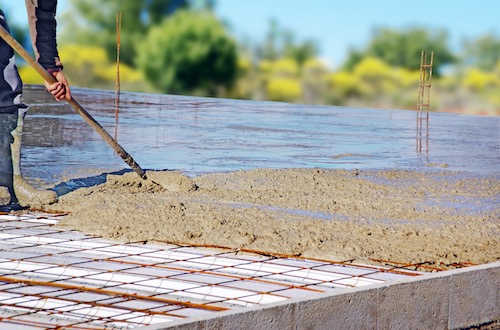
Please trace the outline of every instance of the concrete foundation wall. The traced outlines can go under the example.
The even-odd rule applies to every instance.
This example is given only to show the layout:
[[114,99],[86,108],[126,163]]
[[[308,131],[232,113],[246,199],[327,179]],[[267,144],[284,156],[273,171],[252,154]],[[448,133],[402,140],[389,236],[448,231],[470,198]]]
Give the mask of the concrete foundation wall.
[[230,329],[459,329],[500,320],[500,261],[495,263],[424,275],[396,282],[356,289],[342,289],[335,293],[321,294],[302,299],[292,299],[285,302],[259,307],[222,312],[210,318],[189,320],[146,327],[145,329],[211,330]]

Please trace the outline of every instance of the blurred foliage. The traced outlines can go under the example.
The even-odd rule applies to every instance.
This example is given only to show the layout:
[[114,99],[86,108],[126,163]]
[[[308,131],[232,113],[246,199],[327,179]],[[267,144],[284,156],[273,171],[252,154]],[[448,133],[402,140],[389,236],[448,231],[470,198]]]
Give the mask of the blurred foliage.
[[[65,59],[65,71],[68,76],[78,81],[80,86],[84,87],[105,88],[113,89],[116,78],[116,66],[109,61],[103,48],[98,47],[73,45],[65,45],[60,50],[60,56]],[[125,64],[120,64],[120,80],[122,84],[139,83],[143,80],[142,74],[138,71],[133,69]]]
[[19,74],[24,84],[43,84],[44,82],[43,78],[30,66],[25,66],[19,67]]
[[490,70],[494,70],[500,58],[500,38],[492,34],[488,34],[474,40],[468,40],[464,42],[465,54],[465,62],[470,65],[477,66],[479,69],[487,71]]
[[221,91],[232,86],[236,78],[237,70],[237,59],[236,44],[227,34],[221,23],[217,20],[213,14],[206,12],[197,12],[179,11],[160,25],[151,29],[140,46],[141,51],[137,59],[137,67],[143,71],[147,79],[155,86],[164,92],[173,93],[185,93],[201,95],[222,96]]
[[[70,0],[71,11],[58,16],[64,27],[59,39],[61,57],[71,84],[76,86],[114,89],[116,77],[116,14],[122,12],[120,79],[123,90],[217,96],[222,97],[365,107],[416,109],[420,75],[421,50],[434,51],[431,109],[438,110],[500,115],[500,38],[492,33],[464,41],[461,50],[454,52],[449,49],[447,31],[414,27],[398,30],[381,27],[375,30],[366,47],[351,49],[345,62],[335,71],[318,57],[320,48],[314,39],[299,39],[293,31],[283,27],[275,20],[270,20],[264,40],[239,39],[238,43],[229,36],[226,24],[221,23],[213,14],[215,0],[160,0],[126,1]],[[20,67],[20,73],[25,83],[42,83],[36,73],[28,67]],[[24,43],[29,43],[27,29],[11,27],[16,37]]]
[[29,30],[20,26],[16,24],[10,24],[9,26],[11,34],[18,42],[22,44],[24,48],[28,50],[31,49],[31,42],[29,32]]
[[316,57],[318,54],[318,47],[315,41],[311,39],[307,39],[301,42],[298,42],[293,31],[281,28],[275,19],[270,19],[268,30],[265,39],[262,43],[252,47],[252,52],[257,60],[268,60],[272,61],[282,58],[288,58],[294,60],[300,67],[305,63],[307,59]]
[[360,85],[361,95],[365,98],[373,102],[375,106],[380,107],[382,106],[381,101],[384,96],[390,94],[396,90],[396,81],[393,69],[383,61],[379,59],[371,57],[367,57],[357,64],[354,68],[353,73],[357,78]]
[[[68,54],[74,63],[69,63],[66,57],[62,55],[68,75],[76,85],[83,86],[93,85],[96,89],[114,85],[116,68],[109,68],[117,57],[117,13],[122,15],[120,46],[120,69],[123,86],[130,89],[137,88],[141,91],[211,94],[220,87],[230,85],[234,80],[237,59],[233,49],[234,42],[226,37],[227,42],[221,41],[224,32],[215,18],[211,21],[215,27],[196,27],[199,22],[202,26],[207,20],[195,21],[187,15],[183,17],[190,22],[182,22],[184,28],[177,34],[177,40],[191,40],[184,43],[183,53],[164,50],[164,54],[173,55],[176,60],[165,67],[165,62],[147,57],[158,55],[161,48],[166,44],[164,35],[157,40],[153,35],[164,34],[160,30],[168,26],[167,21],[175,20],[178,26],[181,19],[174,19],[173,15],[184,9],[190,9],[199,13],[212,11],[216,0],[162,0],[124,1],[70,0],[72,10],[61,17],[63,27],[59,43],[66,45],[78,43],[85,50],[79,54]],[[136,84],[137,77],[148,80],[147,84]],[[229,54],[235,58],[219,57],[222,53]],[[168,69],[160,80],[158,76],[164,69]],[[73,67],[75,72],[69,72],[69,66]],[[175,29],[170,24],[170,33]],[[157,44],[160,38],[164,43]],[[221,65],[224,60],[226,65]]]
[[335,101],[332,103],[340,103],[344,100],[355,97],[361,96],[361,91],[357,77],[350,73],[345,71],[341,71],[330,74],[328,78],[330,88],[331,88],[330,92]]
[[302,87],[303,91],[302,96],[302,100],[304,103],[315,104],[322,104],[326,102],[325,99],[328,87],[328,75],[329,71],[327,66],[323,62],[316,58],[309,58],[303,63],[302,70]]
[[[69,77],[70,83],[77,82],[77,86],[91,88],[113,89],[115,85],[117,73],[116,65],[108,60],[104,49],[96,46],[88,46],[72,45],[68,44],[63,46],[59,49],[60,56],[65,59],[64,63],[64,67],[65,74]],[[145,89],[140,87],[143,83],[144,79],[142,73],[124,64],[120,64],[120,81],[125,90],[145,91]],[[25,65],[18,70],[24,83],[37,84],[43,83],[43,79],[39,75],[33,68]]]
[[433,66],[435,75],[439,75],[443,65],[449,64],[455,61],[455,57],[448,47],[447,42],[448,36],[446,32],[441,30],[433,33],[421,28],[413,28],[400,31],[384,28],[379,28],[376,31],[372,40],[364,51],[352,50],[345,64],[345,69],[352,70],[364,57],[374,57],[379,59],[391,66],[405,68],[411,70],[419,68],[421,55],[422,50],[430,50],[434,51],[434,61]]
[[116,14],[122,12],[121,36],[121,46],[123,50],[121,57],[121,61],[129,65],[133,65],[136,57],[140,50],[135,46],[151,28],[162,23],[164,19],[180,9],[194,8],[200,10],[211,10],[215,4],[215,0],[149,0],[133,1],[111,0],[104,1],[98,0],[70,0],[71,11],[65,14],[59,19],[65,26],[60,36],[63,43],[77,43],[85,45],[97,45],[105,49],[109,58],[116,58]]
[[498,79],[494,73],[489,72],[485,72],[475,67],[468,70],[463,80],[463,85],[468,88],[475,92],[479,92],[486,89],[495,87],[498,83]]
[[299,70],[298,63],[292,59],[288,58],[282,58],[270,63],[271,64],[270,69],[271,73],[273,76],[282,77],[288,77],[292,78],[298,76]]
[[295,78],[273,77],[269,81],[267,85],[267,95],[269,100],[276,101],[296,102],[300,100],[300,97],[302,93],[302,89],[299,80]]
[[299,78],[299,65],[295,60],[288,58],[283,58],[273,61],[268,61],[267,63],[268,76],[266,90],[267,99],[274,101],[278,101],[295,102],[299,101],[302,94],[302,87]]

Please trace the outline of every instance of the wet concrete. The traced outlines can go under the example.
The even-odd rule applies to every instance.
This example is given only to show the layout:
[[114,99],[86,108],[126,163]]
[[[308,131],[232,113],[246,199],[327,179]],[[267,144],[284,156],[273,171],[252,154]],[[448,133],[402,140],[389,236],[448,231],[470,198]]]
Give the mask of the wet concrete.
[[[292,104],[130,93],[121,93],[119,115],[115,115],[115,92],[74,88],[73,95],[83,106],[120,144],[145,169],[179,169],[189,175],[265,167],[274,168],[390,169],[463,171],[477,175],[498,175],[500,155],[500,117],[483,117],[431,112],[428,120],[417,126],[417,112],[401,110],[384,110],[302,105]],[[31,106],[26,121],[22,153],[22,170],[28,180],[38,186],[51,187],[67,180],[99,175],[103,173],[123,170],[129,167],[67,103],[54,101],[42,86],[25,86],[25,101]]]

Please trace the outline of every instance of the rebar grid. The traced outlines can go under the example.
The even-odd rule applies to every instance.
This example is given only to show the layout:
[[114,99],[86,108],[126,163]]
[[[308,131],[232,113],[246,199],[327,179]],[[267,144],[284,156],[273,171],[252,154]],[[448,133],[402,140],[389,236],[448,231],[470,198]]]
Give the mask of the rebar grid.
[[10,327],[28,325],[36,329],[86,329],[107,327],[122,328],[132,328],[187,318],[208,316],[219,311],[262,305],[339,289],[369,285],[421,274],[396,267],[379,267],[354,264],[350,261],[338,262],[305,259],[282,255],[271,255],[256,251],[215,247],[196,247],[179,244],[152,245],[139,242],[122,244],[105,240],[101,238],[59,228],[55,226],[64,214],[29,213],[25,214],[0,214],[0,329],[3,325]]

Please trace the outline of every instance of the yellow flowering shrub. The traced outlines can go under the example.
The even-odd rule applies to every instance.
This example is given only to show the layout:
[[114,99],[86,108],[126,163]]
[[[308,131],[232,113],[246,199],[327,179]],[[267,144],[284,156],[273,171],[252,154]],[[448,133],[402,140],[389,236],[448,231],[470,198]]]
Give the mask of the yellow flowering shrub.
[[299,69],[297,62],[292,59],[287,58],[284,58],[277,60],[272,63],[272,72],[273,76],[288,77],[295,77],[298,75]]
[[30,66],[29,65],[25,65],[25,66],[18,68],[19,74],[24,84],[42,84],[44,83],[44,79]]
[[302,90],[300,82],[298,79],[290,78],[281,78],[279,77],[270,79],[267,86],[267,99],[274,101],[278,101],[293,102],[299,100],[302,93]]
[[463,85],[468,88],[476,92],[481,91],[487,88],[495,85],[498,80],[494,73],[488,73],[481,70],[477,68],[472,68],[468,70],[463,79]]
[[329,75],[329,82],[331,90],[337,94],[343,97],[356,94],[359,92],[359,82],[356,76],[348,72],[342,71],[334,73]]

